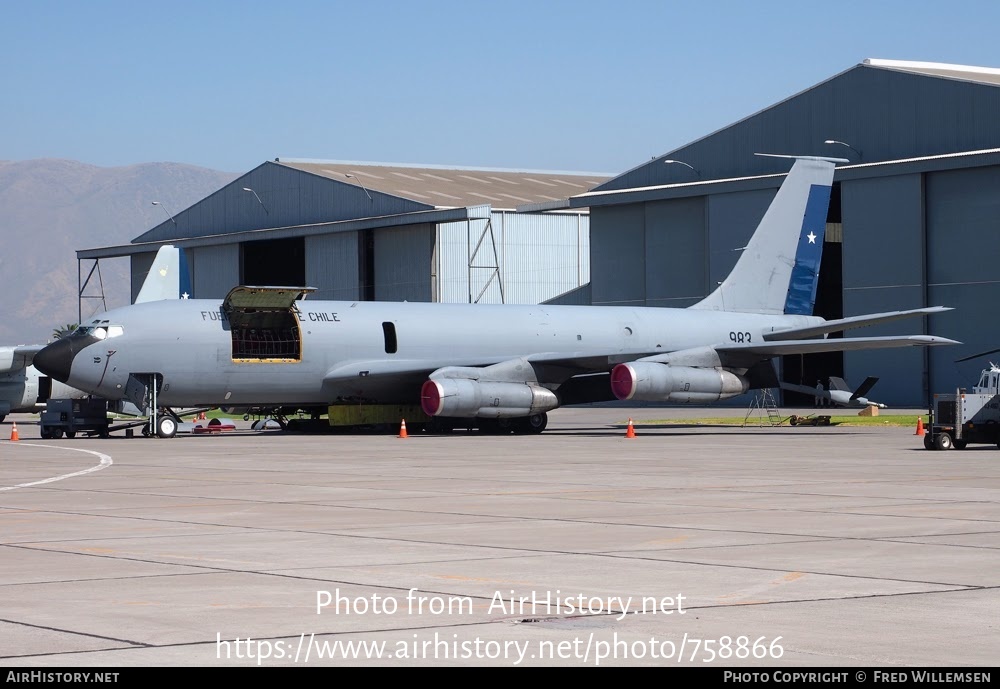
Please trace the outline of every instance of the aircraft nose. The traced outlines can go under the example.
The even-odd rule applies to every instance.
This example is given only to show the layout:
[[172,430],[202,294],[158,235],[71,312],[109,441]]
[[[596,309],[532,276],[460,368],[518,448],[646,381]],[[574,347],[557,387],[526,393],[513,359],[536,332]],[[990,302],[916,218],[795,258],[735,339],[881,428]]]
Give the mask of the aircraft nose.
[[71,368],[76,351],[70,338],[63,338],[46,346],[33,356],[33,365],[41,372],[60,382],[67,382],[70,376]]

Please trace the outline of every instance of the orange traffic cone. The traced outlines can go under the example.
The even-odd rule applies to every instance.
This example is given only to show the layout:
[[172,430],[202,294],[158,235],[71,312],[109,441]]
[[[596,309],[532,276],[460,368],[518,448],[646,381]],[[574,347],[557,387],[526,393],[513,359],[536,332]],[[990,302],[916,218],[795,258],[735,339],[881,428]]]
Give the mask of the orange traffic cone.
[[405,419],[402,419],[400,430],[398,437],[404,439],[408,437],[406,426]]
[[922,418],[918,416],[917,426],[914,435],[921,436],[925,435],[925,432],[923,423]]
[[633,422],[631,416],[628,420],[627,431],[625,437],[628,438],[635,438],[636,436],[633,425]]
[[16,424],[16,422],[13,422],[12,429],[10,437],[10,441],[14,442],[15,441],[19,441],[19,436]]

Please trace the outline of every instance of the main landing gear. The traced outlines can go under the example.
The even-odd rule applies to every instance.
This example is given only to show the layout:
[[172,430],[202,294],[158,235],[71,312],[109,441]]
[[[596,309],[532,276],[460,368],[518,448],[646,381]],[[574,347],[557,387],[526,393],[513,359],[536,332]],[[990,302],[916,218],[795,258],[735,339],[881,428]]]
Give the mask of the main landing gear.
[[482,419],[478,421],[479,433],[494,435],[511,433],[518,435],[539,434],[547,427],[547,413],[541,412],[524,417],[491,419]]
[[179,417],[170,409],[166,409],[154,414],[142,428],[142,436],[149,437],[154,434],[160,438],[172,438],[176,435],[180,421]]

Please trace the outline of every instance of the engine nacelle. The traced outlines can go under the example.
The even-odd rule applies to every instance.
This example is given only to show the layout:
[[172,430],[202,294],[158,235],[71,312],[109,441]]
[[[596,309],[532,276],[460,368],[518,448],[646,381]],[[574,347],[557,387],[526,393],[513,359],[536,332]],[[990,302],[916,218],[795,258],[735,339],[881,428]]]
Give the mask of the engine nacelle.
[[743,377],[723,369],[676,366],[652,362],[633,362],[618,365],[612,370],[611,381],[612,391],[619,400],[687,402],[706,403],[730,398],[746,392],[749,388],[748,381]]
[[558,399],[552,391],[542,387],[525,383],[501,382],[485,382],[459,378],[445,378],[425,381],[421,391],[421,406],[426,415],[466,418],[515,418],[552,410],[559,406]]

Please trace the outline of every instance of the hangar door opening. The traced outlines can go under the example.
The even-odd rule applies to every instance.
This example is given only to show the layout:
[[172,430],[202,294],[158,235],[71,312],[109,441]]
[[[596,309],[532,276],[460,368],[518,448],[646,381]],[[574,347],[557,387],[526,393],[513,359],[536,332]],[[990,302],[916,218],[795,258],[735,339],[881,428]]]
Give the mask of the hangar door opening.
[[[835,182],[832,187],[824,240],[816,298],[813,314],[828,320],[843,318],[843,281],[842,252],[843,240],[841,210],[841,191],[839,182]],[[782,381],[813,388],[819,380],[825,389],[829,389],[829,376],[843,377],[844,359],[842,352],[827,352],[805,355],[791,355],[782,357]],[[815,397],[789,391],[783,391],[783,404],[790,406],[813,406]],[[842,337],[844,333],[832,333],[829,337]]]
[[305,286],[306,277],[304,237],[288,238],[245,242],[240,245],[240,284],[256,286]]

